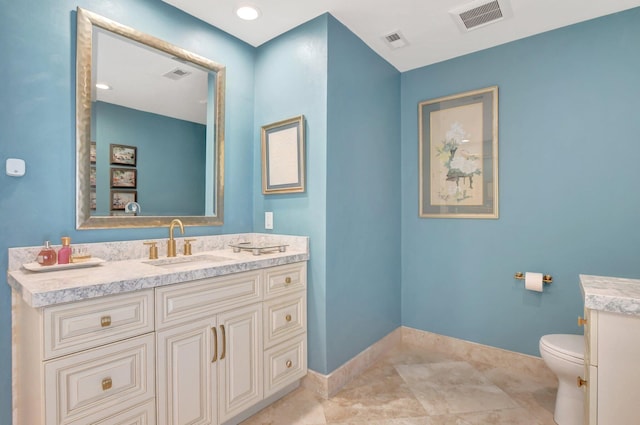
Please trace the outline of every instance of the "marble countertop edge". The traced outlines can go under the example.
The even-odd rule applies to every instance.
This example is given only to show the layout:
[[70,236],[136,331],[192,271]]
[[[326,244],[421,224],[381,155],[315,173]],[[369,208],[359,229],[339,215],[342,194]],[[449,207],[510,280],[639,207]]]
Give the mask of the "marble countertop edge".
[[147,289],[184,282],[226,275],[309,260],[308,252],[290,252],[267,254],[256,256],[246,252],[234,253],[227,249],[199,253],[193,255],[218,255],[230,258],[226,261],[204,264],[200,263],[192,265],[186,264],[177,269],[165,268],[149,264],[147,259],[112,261],[94,267],[48,272],[32,272],[22,269],[7,272],[7,282],[21,297],[27,305],[36,308],[57,304]]
[[586,275],[579,274],[581,290],[584,297],[584,306],[589,309],[607,312],[634,315],[640,315],[640,279],[623,278],[602,276]]

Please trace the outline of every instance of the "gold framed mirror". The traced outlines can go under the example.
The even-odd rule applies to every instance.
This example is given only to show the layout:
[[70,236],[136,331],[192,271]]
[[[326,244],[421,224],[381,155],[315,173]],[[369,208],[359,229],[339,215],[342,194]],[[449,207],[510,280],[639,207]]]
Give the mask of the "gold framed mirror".
[[[77,7],[76,111],[76,229],[86,229],[166,226],[175,218],[180,218],[186,226],[223,225],[224,171],[225,67],[213,61],[84,9]],[[149,122],[191,128],[188,135],[166,131],[178,145],[169,147],[152,144],[158,141],[145,133],[162,132],[163,127]],[[162,61],[166,73],[160,76],[146,70],[140,72],[139,79],[124,83],[120,77],[139,73],[133,64],[138,58],[148,64]],[[107,75],[106,68],[117,70],[118,90],[107,87],[110,95],[101,95],[96,87],[99,74]],[[147,84],[156,78],[165,77],[168,93],[165,98],[158,100],[157,95],[164,90]],[[118,131],[107,132],[97,125],[108,121],[111,130],[120,130],[128,126],[139,132],[125,137]],[[116,67],[106,57],[106,51],[124,52],[138,48],[126,57],[119,57]],[[127,121],[106,120],[100,110],[117,110]],[[193,88],[187,89],[187,83],[177,80],[185,76],[200,82]],[[155,120],[129,123],[139,117]],[[189,159],[187,151],[203,163]],[[194,140],[187,149],[185,139]],[[181,166],[178,160],[189,161]],[[160,153],[166,153],[166,158],[160,157]],[[121,100],[126,96],[134,100]],[[147,91],[137,92],[144,87]]]

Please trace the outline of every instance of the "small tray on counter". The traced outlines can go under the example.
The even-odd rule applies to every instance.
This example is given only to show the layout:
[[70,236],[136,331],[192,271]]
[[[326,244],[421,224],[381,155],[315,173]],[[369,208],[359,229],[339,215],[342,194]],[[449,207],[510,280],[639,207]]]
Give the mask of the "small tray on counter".
[[232,243],[228,245],[233,248],[233,252],[238,253],[243,250],[247,251],[251,251],[256,256],[264,253],[271,252],[286,252],[287,244],[270,244],[260,243],[256,244],[249,242],[241,242],[237,243]]
[[23,267],[27,270],[35,272],[48,272],[62,270],[82,268],[97,266],[105,262],[105,260],[95,257],[79,262],[75,262],[66,264],[56,264],[48,266],[40,265],[39,263],[35,262],[23,264]]

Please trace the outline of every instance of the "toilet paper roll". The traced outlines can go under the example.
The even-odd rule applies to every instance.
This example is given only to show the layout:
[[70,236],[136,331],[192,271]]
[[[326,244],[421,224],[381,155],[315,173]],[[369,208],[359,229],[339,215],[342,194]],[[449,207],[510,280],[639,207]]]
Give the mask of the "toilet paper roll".
[[541,292],[543,291],[543,277],[542,273],[526,272],[525,275],[525,289],[532,291]]

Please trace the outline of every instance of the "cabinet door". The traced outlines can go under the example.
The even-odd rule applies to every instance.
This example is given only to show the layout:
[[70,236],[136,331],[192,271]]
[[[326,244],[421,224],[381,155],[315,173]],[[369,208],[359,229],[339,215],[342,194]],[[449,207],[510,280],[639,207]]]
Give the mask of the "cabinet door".
[[217,383],[215,348],[217,332],[215,318],[211,317],[206,319],[192,322],[184,325],[157,332],[157,402],[158,410],[157,425],[208,425],[217,423],[216,407],[217,395],[216,387]]
[[263,395],[262,368],[262,307],[261,303],[232,310],[218,315],[218,331],[221,341],[219,345],[219,378],[219,421],[222,423],[262,400]]
[[597,409],[598,425],[638,425],[640,416],[640,406],[637,385],[640,380],[640,369],[637,365],[640,354],[640,318],[636,316],[598,311],[598,347],[597,384]]

